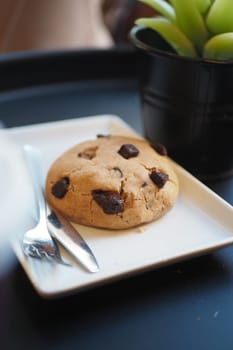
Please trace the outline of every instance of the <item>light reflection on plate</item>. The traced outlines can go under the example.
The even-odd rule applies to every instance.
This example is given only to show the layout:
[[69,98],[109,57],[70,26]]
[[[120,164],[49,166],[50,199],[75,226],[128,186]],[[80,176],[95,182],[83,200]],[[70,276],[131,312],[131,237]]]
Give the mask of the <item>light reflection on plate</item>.
[[0,275],[6,271],[10,267],[12,260],[9,243],[12,238],[27,227],[28,223],[28,217],[29,209],[32,205],[30,191],[29,180],[20,147],[7,137],[7,129],[0,129],[0,165],[1,163],[0,172],[0,206],[1,210],[0,219]]

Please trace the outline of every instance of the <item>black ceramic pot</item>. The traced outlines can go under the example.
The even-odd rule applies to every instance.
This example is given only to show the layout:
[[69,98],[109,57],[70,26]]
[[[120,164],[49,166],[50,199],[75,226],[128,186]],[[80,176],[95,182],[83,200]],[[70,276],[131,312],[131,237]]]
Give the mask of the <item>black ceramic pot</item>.
[[135,26],[130,33],[130,40],[138,50],[138,65],[140,81],[140,90],[142,106],[142,114],[145,131],[145,137],[151,142],[161,142],[166,146],[171,157],[195,175],[201,178],[219,178],[233,173],[233,62],[214,61],[188,58],[177,55],[167,43],[153,30]]

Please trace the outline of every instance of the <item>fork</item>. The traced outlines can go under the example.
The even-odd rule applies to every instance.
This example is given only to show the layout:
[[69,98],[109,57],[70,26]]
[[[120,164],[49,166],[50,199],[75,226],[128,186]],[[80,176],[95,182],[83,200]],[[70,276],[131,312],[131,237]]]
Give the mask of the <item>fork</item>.
[[37,224],[33,228],[26,231],[23,237],[23,251],[25,255],[41,259],[45,259],[51,262],[56,262],[64,265],[71,266],[69,263],[65,262],[61,256],[58,246],[56,242],[51,236],[47,228],[47,215],[46,204],[42,182],[42,178],[41,171],[39,164],[39,151],[30,145],[24,145],[23,150],[26,162],[31,175],[32,183],[34,190],[35,200],[37,204],[37,208],[38,220]]

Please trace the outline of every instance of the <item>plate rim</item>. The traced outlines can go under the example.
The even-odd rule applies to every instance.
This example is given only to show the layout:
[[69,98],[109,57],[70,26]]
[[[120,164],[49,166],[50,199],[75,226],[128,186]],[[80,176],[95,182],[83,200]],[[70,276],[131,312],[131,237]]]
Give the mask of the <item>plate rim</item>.
[[[232,235],[219,241],[219,243],[203,247],[197,251],[196,249],[182,255],[170,257],[170,258],[131,270],[130,271],[126,270],[125,272],[85,284],[80,286],[80,285],[66,289],[53,292],[44,289],[39,286],[36,280],[34,280],[30,274],[30,270],[26,259],[22,260],[22,256],[19,252],[17,247],[13,244],[13,249],[20,263],[34,288],[42,297],[49,298],[55,298],[85,290],[113,281],[139,274],[142,271],[146,271],[159,268],[174,263],[179,262],[198,256],[221,249],[233,244],[233,233]],[[81,123],[89,122],[94,120],[103,122],[112,123],[126,129],[126,131],[138,137],[142,137],[129,125],[122,119],[116,115],[103,114],[105,115],[86,116],[79,118],[75,118],[52,122],[41,123],[37,124],[15,127],[6,129],[7,133],[12,136],[33,130],[39,131],[52,127],[59,128],[65,125],[77,125]],[[178,164],[172,160],[173,166],[177,172],[186,178],[190,181],[195,182],[199,187],[203,191],[214,198],[219,204],[221,206],[229,212],[233,213],[233,208],[230,204]]]

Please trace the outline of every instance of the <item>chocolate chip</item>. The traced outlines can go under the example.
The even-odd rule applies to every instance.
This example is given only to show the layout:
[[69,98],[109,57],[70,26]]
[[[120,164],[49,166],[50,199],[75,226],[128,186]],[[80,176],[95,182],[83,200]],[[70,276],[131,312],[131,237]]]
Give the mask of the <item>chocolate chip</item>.
[[139,151],[134,145],[130,144],[124,144],[124,146],[123,144],[118,152],[120,155],[126,159],[127,159],[138,156],[139,152]]
[[55,183],[52,187],[51,191],[52,193],[55,197],[60,199],[64,197],[66,194],[68,190],[69,182],[69,178],[67,177],[65,177]]
[[104,213],[109,214],[117,214],[124,211],[124,204],[123,200],[118,192],[110,191],[97,190],[93,190],[92,193],[93,198],[98,205],[103,209]]
[[48,219],[54,227],[58,228],[59,230],[62,226],[61,224],[57,217],[57,216],[53,211],[49,216],[48,214]]
[[119,167],[114,167],[113,169],[115,173],[116,173],[119,178],[122,178],[123,177],[123,173]]
[[110,138],[111,136],[111,134],[97,134],[97,138]]
[[168,179],[168,175],[164,173],[159,171],[153,170],[150,175],[149,175],[151,179],[155,184],[156,185],[160,188],[162,188],[164,186]]
[[91,147],[87,148],[78,154],[78,157],[90,160],[94,158],[96,156],[96,152],[98,148],[96,145],[95,147]]
[[160,154],[160,155],[167,156],[168,153],[166,148],[163,144],[159,143],[154,143],[156,144],[151,144],[152,148]]

